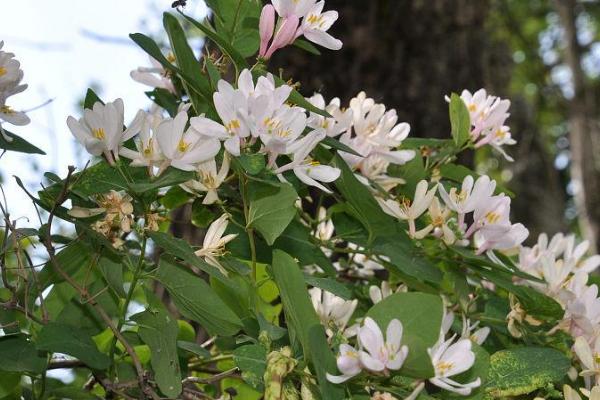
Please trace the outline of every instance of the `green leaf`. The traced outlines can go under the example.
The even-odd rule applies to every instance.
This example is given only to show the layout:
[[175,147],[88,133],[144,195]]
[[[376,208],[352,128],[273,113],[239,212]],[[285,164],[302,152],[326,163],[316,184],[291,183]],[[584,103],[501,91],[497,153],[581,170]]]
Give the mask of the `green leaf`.
[[183,341],[179,340],[181,341],[177,341],[177,347],[193,354],[202,358],[208,358],[211,356],[210,352],[199,344],[192,342]]
[[234,63],[237,69],[240,70],[249,67],[246,61],[242,55],[225,39],[217,34],[212,28],[207,25],[203,24],[188,16],[180,12],[183,16],[197,28],[201,31],[223,51]]
[[155,88],[154,90],[145,92],[146,96],[156,104],[167,111],[170,117],[175,117],[177,113],[178,105],[177,103],[178,99],[172,93],[165,89],[161,88]]
[[293,45],[306,51],[314,55],[320,56],[322,54],[321,53],[316,46],[315,46],[310,42],[306,40],[300,39],[296,39],[293,44]]
[[267,351],[263,346],[257,345],[248,345],[237,348],[233,353],[234,361],[236,365],[242,373],[242,378],[249,384],[256,389],[260,391],[264,391],[263,377],[266,370],[266,361]]
[[124,265],[118,259],[114,260],[106,256],[102,256],[98,261],[97,265],[104,278],[115,293],[116,294],[121,297],[127,297],[123,287],[124,280],[123,277],[123,269]]
[[184,30],[175,16],[166,12],[163,15],[163,24],[169,38],[178,67],[188,76],[192,78],[196,86],[200,93],[198,93],[190,87],[188,83],[183,82],[183,86],[191,100],[196,112],[200,113],[202,109],[201,103],[211,99],[211,94],[210,83],[201,72],[201,66],[188,43]]
[[238,316],[225,304],[208,284],[202,279],[170,260],[162,258],[155,278],[166,287],[178,309],[185,317],[198,322],[211,334],[229,336],[238,332],[242,328],[242,323]]
[[6,399],[4,400],[15,399],[21,399],[21,389],[20,385],[21,379],[21,374],[12,372],[0,372],[0,399]]
[[251,181],[249,187],[250,206],[248,215],[247,226],[254,228],[261,233],[269,245],[273,245],[274,241],[279,237],[290,223],[296,214],[295,202],[298,196],[295,190],[290,184],[284,183],[272,185],[263,184],[259,182]]
[[349,153],[356,156],[362,157],[362,155],[355,151],[355,150],[336,139],[331,137],[327,137],[319,143],[325,145],[329,146],[334,149],[348,153]]
[[46,153],[42,150],[18,136],[2,128],[5,135],[12,139],[11,141],[7,141],[0,132],[0,149],[8,151],[12,151],[24,153],[29,154],[38,154],[45,155]]
[[191,171],[185,171],[170,167],[162,173],[158,178],[151,179],[146,183],[132,183],[128,185],[132,190],[139,194],[169,186],[174,186],[186,182],[195,178],[195,172]]
[[110,360],[108,356],[100,352],[91,337],[85,332],[74,327],[54,322],[44,326],[38,337],[37,348],[43,350],[55,353],[63,353],[75,357],[93,369],[104,370],[110,366]]
[[160,232],[148,232],[148,236],[153,240],[155,244],[163,249],[166,253],[183,260],[187,263],[200,269],[210,275],[218,278],[219,279],[225,279],[221,272],[218,269],[202,260],[201,258],[195,255],[194,251],[187,241],[173,237],[170,233]]
[[502,350],[493,354],[490,359],[490,367],[488,375],[488,382],[485,391],[495,397],[508,397],[517,396],[529,393],[537,389],[545,387],[549,384],[562,381],[565,377],[571,365],[569,358],[558,351],[550,348],[528,347],[524,347],[507,350]]
[[105,104],[95,92],[93,89],[89,88],[88,87],[84,101],[84,109],[93,109],[93,106],[98,102],[102,103],[100,104]]
[[335,277],[337,273],[331,261],[323,252],[319,246],[314,243],[310,229],[294,219],[275,242],[273,246],[297,257],[302,266],[311,265],[317,265],[322,268],[324,272],[330,276]]
[[324,330],[310,300],[302,272],[292,257],[283,251],[275,250],[273,254],[273,262],[272,267],[274,278],[279,288],[281,298],[289,328],[293,328],[303,349],[305,358],[312,362],[319,382],[321,393],[323,399],[343,399],[343,390],[339,387],[330,383],[326,378],[326,372],[336,374],[335,359],[328,346]]
[[449,106],[449,110],[452,136],[456,147],[460,148],[469,140],[471,125],[469,112],[464,102],[458,94],[452,93]]
[[333,160],[334,166],[340,169],[341,173],[340,177],[336,180],[335,185],[347,201],[351,212],[364,226],[369,231],[370,239],[376,234],[388,234],[396,230],[393,224],[393,219],[383,212],[371,193],[365,185],[358,181],[344,160],[337,154]]
[[242,167],[249,175],[257,175],[264,170],[266,165],[265,156],[262,154],[257,153],[255,154],[243,154],[239,157],[237,157],[237,162],[238,160]]
[[46,368],[47,360],[45,354],[40,354],[36,348],[34,343],[30,341],[23,335],[11,335],[0,337],[0,371],[11,372],[29,372],[35,374],[40,374],[44,372]]
[[314,287],[318,287],[346,300],[350,300],[352,297],[352,291],[341,283],[333,279],[327,278],[322,278],[316,277],[312,275],[305,274],[305,279],[306,283]]
[[440,296],[415,292],[408,293],[396,293],[376,304],[368,311],[367,315],[375,320],[384,333],[391,319],[399,319],[403,326],[402,344],[408,346],[409,350],[408,356],[401,370],[403,374],[416,378],[429,378],[435,375],[427,349],[433,346],[438,340],[443,316],[443,306]]
[[149,346],[151,353],[151,363],[155,376],[156,382],[161,392],[171,398],[175,398],[182,392],[181,374],[177,351],[177,346],[178,326],[177,322],[169,313],[162,304],[151,292],[147,291],[146,296],[149,303],[148,309],[131,317],[138,325],[138,334],[144,343]]

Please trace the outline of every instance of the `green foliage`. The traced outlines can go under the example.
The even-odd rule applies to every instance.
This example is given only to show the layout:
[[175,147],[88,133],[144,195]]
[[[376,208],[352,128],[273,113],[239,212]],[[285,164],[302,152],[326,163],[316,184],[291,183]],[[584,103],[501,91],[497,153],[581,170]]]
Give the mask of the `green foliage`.
[[434,375],[430,359],[427,353],[427,349],[433,346],[438,340],[442,322],[443,310],[441,297],[423,293],[414,292],[412,293],[397,293],[385,299],[371,308],[366,314],[376,321],[383,331],[392,319],[399,319],[404,327],[402,343],[409,347],[409,353],[402,372],[409,376],[417,378],[428,378]]
[[490,359],[490,366],[486,391],[495,397],[518,396],[532,392],[549,384],[561,381],[570,367],[570,360],[564,355],[554,349],[530,347],[525,347],[500,351],[493,354]]
[[469,112],[464,102],[457,93],[452,93],[450,100],[449,109],[452,137],[457,148],[460,148],[469,140],[471,127]]
[[263,235],[268,245],[272,245],[275,240],[279,237],[290,223],[296,213],[295,202],[298,195],[291,185],[274,183],[272,184],[266,184],[252,181],[249,185],[249,209],[247,222],[247,226],[254,228]]

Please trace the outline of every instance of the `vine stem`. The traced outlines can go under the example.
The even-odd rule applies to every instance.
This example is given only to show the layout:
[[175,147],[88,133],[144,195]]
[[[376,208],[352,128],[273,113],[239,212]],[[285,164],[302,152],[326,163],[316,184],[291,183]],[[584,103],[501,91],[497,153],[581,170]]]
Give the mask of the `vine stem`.
[[246,224],[246,230],[248,237],[250,246],[252,267],[251,272],[252,280],[254,284],[256,284],[257,278],[257,269],[256,252],[256,248],[254,236],[254,229],[248,226],[249,220],[249,212],[247,198],[247,180],[242,176],[240,176],[240,189],[242,197],[244,213]]
[[[126,297],[117,326],[117,330],[120,332],[126,319],[126,314],[129,306],[133,297],[133,294],[137,286],[143,268],[145,256],[147,242],[147,238],[145,234],[143,234],[141,248],[141,254],[134,272],[131,284],[127,293]],[[115,350],[116,348],[117,338],[118,337],[114,336],[111,345],[109,355],[112,362],[111,365],[114,366]],[[112,377],[114,373],[114,368],[111,368],[110,373]]]

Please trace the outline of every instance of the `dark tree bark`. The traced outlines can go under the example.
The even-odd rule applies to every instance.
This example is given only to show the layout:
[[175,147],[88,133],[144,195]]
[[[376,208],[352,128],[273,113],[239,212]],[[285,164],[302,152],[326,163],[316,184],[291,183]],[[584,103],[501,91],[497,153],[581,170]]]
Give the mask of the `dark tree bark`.
[[592,245],[592,251],[596,252],[600,245],[600,168],[598,160],[598,153],[600,130],[592,117],[594,108],[593,92],[586,82],[586,77],[582,67],[583,50],[577,38],[576,20],[577,16],[577,4],[575,0],[556,0],[555,4],[564,30],[565,50],[565,60],[571,71],[574,94],[570,101],[570,118],[569,135],[571,155],[571,178],[574,185],[574,193],[578,214],[580,228],[584,237],[589,240]]

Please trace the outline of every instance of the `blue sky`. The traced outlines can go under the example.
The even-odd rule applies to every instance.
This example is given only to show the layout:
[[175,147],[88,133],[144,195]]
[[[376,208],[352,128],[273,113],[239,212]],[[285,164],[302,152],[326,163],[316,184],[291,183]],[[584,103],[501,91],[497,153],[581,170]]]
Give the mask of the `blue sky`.
[[[30,0],[6,1],[0,14],[0,39],[5,41],[3,50],[15,53],[25,73],[24,82],[30,85],[25,92],[10,98],[10,105],[16,109],[30,109],[54,98],[52,103],[30,113],[32,123],[25,127],[5,127],[48,152],[46,156],[29,156],[7,153],[0,160],[0,170],[3,176],[12,218],[29,217],[32,224],[36,224],[34,211],[30,203],[14,182],[12,175],[18,175],[32,188],[38,190],[43,171],[53,171],[64,177],[68,165],[83,166],[88,159],[86,151],[75,142],[65,122],[68,115],[80,116],[77,102],[83,97],[88,86],[93,83],[100,87],[103,99],[110,100],[120,97],[125,101],[126,124],[139,108],[147,108],[149,104],[144,92],[148,88],[131,80],[129,73],[138,66],[149,64],[147,56],[129,40],[128,34],[134,32],[155,33],[161,31],[161,12],[169,9],[173,0],[137,0],[133,1],[113,0],[56,0],[50,1]],[[186,10],[193,15],[203,15],[205,8],[201,1],[193,0]],[[98,40],[97,36],[111,39],[107,41]],[[36,163],[41,170],[34,170]]]

